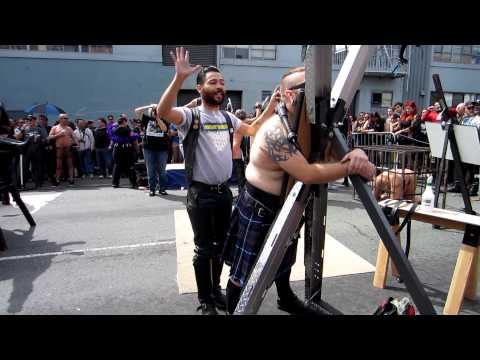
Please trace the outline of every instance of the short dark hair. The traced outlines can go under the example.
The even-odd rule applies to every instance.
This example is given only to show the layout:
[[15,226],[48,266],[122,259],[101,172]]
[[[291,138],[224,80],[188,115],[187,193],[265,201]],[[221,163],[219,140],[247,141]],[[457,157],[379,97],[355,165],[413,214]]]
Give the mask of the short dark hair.
[[395,107],[398,105],[402,107],[403,107],[403,103],[402,102],[398,102],[394,104],[394,108]]
[[197,85],[202,85],[205,81],[207,73],[212,72],[214,72],[221,73],[219,69],[217,67],[213,66],[206,66],[201,69],[197,76]]

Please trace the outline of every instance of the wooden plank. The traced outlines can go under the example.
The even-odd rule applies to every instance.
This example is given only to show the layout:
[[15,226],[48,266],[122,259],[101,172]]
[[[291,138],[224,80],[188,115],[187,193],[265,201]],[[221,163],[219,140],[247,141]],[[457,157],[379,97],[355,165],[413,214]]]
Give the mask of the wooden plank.
[[[464,230],[465,224],[469,224],[477,226],[480,226],[480,216],[472,215],[450,210],[435,208],[433,210],[427,209],[419,205],[412,216],[412,219],[428,223],[440,225],[444,225],[447,227],[455,229]],[[401,202],[399,209],[399,213],[401,217],[404,217],[413,204],[406,202]],[[385,200],[378,203],[383,207],[387,206],[392,208],[398,205],[398,201],[394,200]]]
[[376,268],[373,281],[373,286],[377,288],[381,288],[381,289],[385,288],[387,275],[388,270],[389,256],[388,252],[382,241],[379,241],[377,257]]
[[468,279],[475,255],[477,251],[477,248],[466,245],[463,244],[459,252],[447,299],[443,313],[446,315],[457,315],[463,301]]
[[[395,265],[393,261],[391,263],[391,268],[392,276],[396,278],[399,278],[400,276],[399,272]],[[393,232],[396,233],[398,230],[400,226],[401,225],[395,225],[391,227]],[[396,237],[397,239],[400,243],[401,245],[401,234],[397,234]]]
[[470,300],[475,301],[477,296],[477,291],[478,279],[480,270],[479,255],[480,248],[478,246],[474,257],[469,276],[465,293],[465,298],[469,299]]

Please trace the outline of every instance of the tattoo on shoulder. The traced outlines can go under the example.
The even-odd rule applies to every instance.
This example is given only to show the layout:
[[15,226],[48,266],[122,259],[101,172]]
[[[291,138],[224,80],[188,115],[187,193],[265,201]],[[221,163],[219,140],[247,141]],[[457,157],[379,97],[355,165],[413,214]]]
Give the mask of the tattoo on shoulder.
[[278,162],[283,161],[287,161],[292,155],[296,154],[297,150],[295,146],[288,141],[287,137],[281,129],[276,128],[269,130],[271,129],[265,131],[265,138],[266,146],[268,154],[274,161]]

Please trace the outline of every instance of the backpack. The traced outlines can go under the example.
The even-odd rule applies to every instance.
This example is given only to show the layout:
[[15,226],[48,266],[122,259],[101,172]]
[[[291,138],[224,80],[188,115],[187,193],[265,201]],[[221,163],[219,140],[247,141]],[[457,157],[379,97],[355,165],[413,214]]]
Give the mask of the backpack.
[[[185,174],[188,184],[191,184],[193,180],[193,166],[195,158],[195,151],[198,141],[199,134],[200,128],[200,111],[196,108],[192,108],[192,122],[188,132],[182,143],[183,144],[185,164]],[[233,133],[234,131],[231,119],[227,112],[221,109],[221,112],[225,119],[229,130],[231,148],[233,148]]]

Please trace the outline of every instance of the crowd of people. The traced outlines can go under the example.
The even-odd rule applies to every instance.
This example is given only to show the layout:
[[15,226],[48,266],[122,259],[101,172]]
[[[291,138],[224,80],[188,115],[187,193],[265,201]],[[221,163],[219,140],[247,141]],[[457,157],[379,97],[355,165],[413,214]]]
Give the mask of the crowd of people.
[[[305,67],[291,69],[283,75],[269,100],[255,105],[255,113],[250,115],[240,109],[235,112],[220,109],[225,99],[225,83],[222,73],[214,66],[203,67],[189,64],[189,52],[177,47],[176,54],[171,53],[175,68],[175,76],[157,103],[135,109],[135,119],[131,120],[123,113],[116,121],[111,114],[94,122],[82,119],[70,120],[67,114],[60,114],[55,125],[49,128],[48,118],[30,116],[0,125],[2,129],[0,136],[9,136],[18,140],[30,139],[25,155],[25,178],[31,177],[36,187],[40,187],[47,178],[57,187],[61,180],[74,184],[74,177],[112,177],[112,187],[117,188],[122,172],[128,176],[132,188],[138,188],[138,179],[135,172],[135,163],[141,158],[145,159],[150,195],[154,196],[157,189],[161,195],[166,195],[166,178],[165,167],[168,162],[184,162],[188,187],[186,207],[193,232],[194,251],[193,266],[198,293],[199,310],[205,315],[216,315],[218,310],[234,313],[245,285],[286,194],[283,189],[289,176],[306,184],[324,184],[353,175],[359,175],[368,180],[373,180],[378,170],[361,149],[353,149],[341,159],[327,157],[323,163],[309,163],[297,144],[288,140],[288,127],[278,114],[284,113],[290,127],[298,101],[300,88],[305,85]],[[436,103],[419,113],[414,101],[407,101],[388,109],[385,118],[377,113],[360,113],[358,117],[347,116],[342,127],[346,134],[362,132],[392,132],[398,143],[428,146],[425,121],[437,122],[441,120],[440,104]],[[278,309],[295,314],[309,313],[312,309],[298,298],[290,286],[291,269],[296,259],[297,239],[293,238],[275,276]],[[451,109],[461,124],[480,127],[480,107],[478,103],[466,103]],[[196,90],[201,96],[182,106],[176,106],[178,94],[186,79],[196,73]],[[235,203],[228,183],[233,171],[237,172],[239,195]],[[219,286],[224,264],[231,266],[225,296]]]
[[[399,144],[422,146],[428,146],[428,138],[426,132],[425,122],[441,122],[441,104],[437,102],[419,112],[414,101],[407,101],[404,103],[398,102],[393,107],[386,110],[386,114],[381,115],[377,112],[360,112],[356,118],[349,117],[351,125],[351,132],[355,133],[378,132],[385,132],[392,133]],[[480,129],[480,104],[476,102],[459,103],[455,108],[447,109],[450,113],[456,116],[459,124],[475,126]]]
[[[106,118],[100,117],[96,121],[79,118],[74,120],[69,118],[67,114],[60,114],[53,125],[49,126],[49,118],[45,115],[26,115],[15,120],[8,118],[6,111],[2,118],[2,136],[22,141],[29,140],[23,153],[21,165],[18,157],[14,159],[14,163],[12,167],[13,182],[20,188],[25,186],[29,181],[33,181],[33,188],[38,189],[48,182],[57,187],[61,181],[67,181],[70,185],[74,184],[74,178],[114,178],[113,185],[118,185],[118,175],[115,179],[115,165],[114,152],[116,144],[123,142],[116,134],[119,128],[125,128],[132,133],[133,162],[143,159],[153,145],[148,140],[148,122],[144,121],[146,117],[135,119],[128,119],[127,115],[121,114],[117,120],[110,113]],[[170,124],[165,130],[164,144],[165,156],[165,163],[182,163],[183,159],[177,131],[174,125]]]

